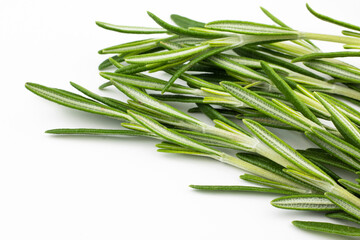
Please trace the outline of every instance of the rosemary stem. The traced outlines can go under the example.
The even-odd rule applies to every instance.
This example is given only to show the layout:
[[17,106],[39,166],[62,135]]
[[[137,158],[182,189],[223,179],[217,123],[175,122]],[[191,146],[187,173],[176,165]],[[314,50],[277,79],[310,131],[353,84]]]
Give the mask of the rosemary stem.
[[251,151],[258,142],[258,140],[245,134],[237,133],[233,133],[219,128],[204,124],[203,126],[202,124],[202,130],[204,133],[211,134],[221,137],[223,137],[230,140],[238,143],[242,145],[247,148],[248,151]]
[[289,167],[296,169],[298,169],[298,168],[283,157],[265,144],[261,142],[259,142],[256,146],[256,153],[257,153],[272,160],[273,161],[286,168]]
[[327,41],[332,42],[341,43],[349,45],[360,45],[360,39],[351,37],[341,36],[336,35],[322,34],[314,33],[302,32],[300,36],[301,36],[301,38],[316,40]]

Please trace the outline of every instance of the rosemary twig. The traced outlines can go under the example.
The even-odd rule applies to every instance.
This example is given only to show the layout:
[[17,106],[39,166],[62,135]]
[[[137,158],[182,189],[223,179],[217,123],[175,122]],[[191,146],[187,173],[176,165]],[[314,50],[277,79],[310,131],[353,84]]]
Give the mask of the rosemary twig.
[[[316,12],[307,5],[308,10],[319,19],[351,29],[343,32],[345,36],[304,32],[291,28],[264,8],[262,10],[277,26],[245,21],[221,20],[204,23],[178,15],[170,16],[177,26],[168,23],[151,13],[147,13],[161,28],[156,28],[115,25],[97,21],[100,27],[117,32],[135,34],[168,34],[168,36],[139,40],[104,48],[98,53],[114,55],[99,64],[99,71],[116,67],[114,72],[107,71],[99,74],[108,81],[101,85],[100,89],[113,86],[129,98],[127,102],[99,95],[75,83],[70,84],[83,95],[55,88],[46,87],[35,83],[26,83],[26,88],[41,97],[67,107],[120,120],[122,129],[103,129],[65,128],[48,130],[47,133],[60,135],[131,136],[149,137],[163,142],[157,144],[159,152],[208,157],[249,172],[240,176],[242,180],[267,187],[239,186],[189,185],[193,188],[202,190],[273,193],[287,195],[273,200],[271,205],[284,209],[318,211],[337,211],[326,216],[360,223],[360,191],[359,178],[353,182],[342,178],[336,168],[359,174],[360,166],[360,113],[357,109],[338,99],[336,95],[360,101],[360,94],[358,86],[360,82],[360,69],[334,58],[360,56],[359,52],[345,51],[323,53],[310,40],[319,40],[344,44],[344,48],[360,49],[359,26],[337,20]],[[319,148],[314,149],[296,150],[264,126],[300,131]],[[327,223],[294,221],[295,226],[304,229],[343,235],[360,236],[358,228]],[[198,105],[186,113],[172,106],[172,101]],[[204,113],[212,120],[212,124],[205,123],[189,113]],[[155,77],[150,73],[164,71],[172,76],[168,81]],[[240,151],[236,156],[229,154],[225,148]],[[173,83],[178,79],[184,80],[187,85]],[[301,61],[303,65],[293,64]]]

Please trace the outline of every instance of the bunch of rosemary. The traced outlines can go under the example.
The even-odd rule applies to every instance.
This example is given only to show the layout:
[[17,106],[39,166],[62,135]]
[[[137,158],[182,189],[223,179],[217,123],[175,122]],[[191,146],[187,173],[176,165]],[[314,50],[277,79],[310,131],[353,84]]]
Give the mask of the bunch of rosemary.
[[[247,172],[241,179],[264,186],[260,187],[240,186],[211,186],[191,185],[195,189],[230,191],[248,191],[281,194],[285,196],[274,199],[271,204],[277,208],[326,212],[327,217],[360,223],[360,180],[352,182],[339,176],[336,170],[340,169],[360,175],[360,113],[353,105],[360,106],[360,69],[337,59],[339,57],[360,57],[360,27],[334,19],[316,12],[307,5],[309,11],[317,18],[346,28],[341,36],[310,33],[294,30],[266,10],[261,10],[277,25],[269,25],[243,21],[214,21],[206,24],[177,15],[170,16],[176,25],[168,23],[153,14],[147,13],[161,27],[155,28],[120,26],[97,21],[99,26],[112,31],[134,34],[165,34],[163,37],[149,38],[100,49],[99,54],[114,54],[99,65],[100,74],[106,81],[99,89],[114,86],[130,99],[126,102],[99,95],[75,83],[70,84],[84,95],[55,88],[46,87],[35,83],[25,83],[28,89],[41,97],[68,107],[121,120],[123,129],[53,129],[46,132],[54,134],[111,135],[130,135],[155,138],[163,142],[156,144],[160,152],[205,156],[237,167]],[[343,235],[360,236],[360,228],[323,222],[293,221],[294,226],[305,229]],[[304,150],[294,149],[264,126],[301,132],[318,147]],[[194,108],[189,109],[190,113],[202,113],[214,121],[214,125],[207,124],[165,102],[180,102],[196,104]],[[311,40],[329,41],[344,44],[345,52],[322,52]],[[151,73],[161,71],[171,75],[168,81],[154,77]],[[224,148],[240,151],[236,156],[229,155]],[[241,119],[246,128],[237,123],[235,119]],[[187,85],[175,83],[178,79],[182,80]],[[105,69],[116,67],[114,73]]]

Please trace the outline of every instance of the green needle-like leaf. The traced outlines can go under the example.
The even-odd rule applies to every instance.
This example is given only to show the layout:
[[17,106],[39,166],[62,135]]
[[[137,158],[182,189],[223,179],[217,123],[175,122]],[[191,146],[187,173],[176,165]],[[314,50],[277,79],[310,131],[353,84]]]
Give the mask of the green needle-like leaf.
[[134,110],[147,115],[148,116],[160,122],[169,126],[172,126],[183,127],[188,125],[182,120],[164,113],[158,111],[158,110],[150,108],[143,104],[139,102],[128,100],[128,103],[130,107],[130,110]]
[[[169,148],[161,148],[157,150],[158,152],[167,153],[183,154],[197,156],[210,157],[211,159],[212,155],[210,154],[208,154],[192,150],[186,149],[188,148],[176,147],[173,147]],[[164,147],[164,145],[159,144],[156,146],[160,147]],[[178,145],[173,145],[176,146]]]
[[262,177],[257,176],[249,174],[244,174],[240,176],[241,179],[246,181],[263,185],[278,189],[282,189],[299,193],[306,194],[304,193],[309,193],[309,191],[302,188],[295,187],[291,185],[287,185],[283,183],[277,182],[273,180],[269,180]]
[[225,47],[220,47],[211,49],[204,53],[200,54],[195,57],[188,63],[184,65],[176,71],[170,79],[167,84],[162,91],[162,94],[166,92],[167,90],[175,81],[179,77],[193,66],[199,62],[213,55],[220,53],[224,51],[229,50],[235,47],[236,46],[223,46]]
[[349,105],[335,98],[330,96],[331,95],[326,95],[327,100],[337,107],[336,108],[348,117],[348,118],[359,126],[360,126],[360,112]]
[[341,134],[349,141],[356,146],[360,148],[360,129],[353,123],[330,102],[326,99],[326,96],[325,96],[320,93],[314,93],[317,98],[324,106],[328,111],[331,114],[332,118],[331,118],[334,124]]
[[310,130],[310,125],[316,126],[318,125],[310,121],[307,121],[299,116],[288,112],[273,103],[253,92],[242,87],[235,83],[229,82],[221,82],[221,84],[225,90],[239,100],[252,107],[262,113],[278,120],[296,128],[303,131],[306,130]]
[[190,30],[185,28],[178,27],[170,24],[164,21],[152,13],[148,11],[148,15],[158,24],[165,29],[172,33],[184,36],[188,36],[202,38],[217,38],[226,36],[226,34],[220,33],[213,33]]
[[[315,134],[312,132],[305,132],[306,137],[309,139],[321,148],[333,156],[340,160],[347,165],[352,167],[352,169],[357,170],[358,170],[358,161],[346,154],[341,150],[333,146],[326,141],[325,141],[320,138]],[[328,164],[336,166],[341,167],[341,164],[340,166],[338,161],[338,164],[329,162],[331,163]]]
[[156,148],[157,147],[160,149],[177,150],[185,150],[188,148],[185,148],[173,143],[165,141],[162,142],[158,144],[156,144]]
[[216,119],[221,121],[227,124],[241,132],[246,134],[249,135],[244,129],[237,124],[227,118],[221,114],[212,107],[210,105],[204,104],[197,104],[197,105],[202,112],[212,120],[214,120]]
[[252,114],[236,115],[236,118],[241,119],[249,119],[257,122],[263,125],[264,126],[266,126],[274,128],[284,129],[294,131],[299,131],[299,129],[297,129],[289,125],[272,118],[260,113],[261,114]]
[[[356,198],[356,197],[347,192],[343,191],[342,193],[348,195],[343,197],[337,195],[329,192],[325,193],[325,196],[330,199],[333,203],[337,205],[343,210],[349,214],[357,218],[358,219],[360,219],[360,204],[357,198],[357,200],[355,203],[350,200],[348,200],[350,194],[350,198]],[[354,204],[356,203],[357,205]]]
[[138,51],[141,52],[149,50],[154,48],[157,46],[157,42],[161,41],[163,39],[144,39],[146,40],[141,40],[127,43],[113,46],[103,49],[98,52],[99,54],[103,54],[118,53],[118,54],[123,53],[129,53]]
[[298,194],[295,192],[281,189],[267,188],[260,187],[244,186],[229,186],[211,185],[190,185],[190,187],[198,190],[213,191],[220,191],[239,192],[249,192],[264,193],[283,194],[287,195],[290,194]]
[[[333,135],[326,131],[320,129],[312,128],[312,132],[316,134],[316,136],[323,140],[334,147],[356,158],[360,159],[360,149],[355,147],[347,142]],[[359,161],[356,168],[359,169],[360,165],[360,161]]]
[[[283,169],[284,167],[277,163],[276,163],[265,157],[253,154],[247,153],[237,153],[236,156],[240,159],[244,161],[246,161],[250,163],[258,166],[262,168],[272,172],[285,178],[290,178],[288,177],[290,176],[283,172]],[[294,178],[290,179],[293,180],[293,179]]]
[[210,61],[216,65],[224,69],[235,73],[240,75],[241,76],[249,78],[255,80],[270,83],[269,79],[255,71],[237,62],[233,61],[228,58],[224,56],[218,57],[219,56],[214,56],[209,58]]
[[[223,88],[220,86],[204,80],[204,79],[188,74],[184,73],[180,75],[179,78],[187,82],[189,86],[193,86],[195,87],[202,88],[202,87],[216,90],[223,91]],[[170,74],[174,74],[176,72],[172,70],[166,70],[166,72]]]
[[342,52],[337,52],[319,53],[313,53],[300,56],[292,60],[292,62],[308,61],[317,59],[328,58],[347,57],[358,57],[360,56],[360,52],[354,52],[344,51],[340,51]]
[[113,104],[108,106],[114,106],[114,108],[116,108],[125,112],[129,109],[130,109],[130,106],[128,104],[118,100],[112,98],[106,97],[102,97],[105,99],[109,102],[113,102],[111,103]]
[[[266,62],[275,64],[291,71],[311,77],[316,79],[325,80],[325,78],[317,74],[297,65],[285,60],[283,56],[279,57],[278,57],[273,54],[268,54],[264,52],[269,50],[265,48],[254,49],[250,47],[240,47],[242,48],[237,48],[233,50],[238,54],[238,55],[261,60],[266,61]],[[289,58],[293,60],[293,57]]]
[[128,112],[138,123],[142,125],[148,129],[152,132],[158,135],[164,139],[184,147],[187,148],[204,153],[217,156],[219,155],[219,151],[216,150],[208,147],[185,136],[163,126],[154,120],[140,113],[129,110]]
[[38,84],[32,83],[26,83],[26,88],[36,94],[46,99],[65,106],[79,110],[92,113],[103,115],[119,119],[127,120],[132,119],[128,115],[121,111],[93,101],[74,97],[73,95],[65,94],[61,91],[51,88],[46,87]]
[[[302,182],[295,178],[287,174],[283,171],[284,167],[274,162],[267,158],[258,155],[246,153],[239,153],[235,155],[240,159],[244,161],[248,162],[261,168],[273,173],[277,175],[282,178],[276,179],[273,180],[280,182],[284,184],[293,186],[299,188],[297,189],[301,189],[308,190],[307,193],[314,192],[321,192],[323,191],[313,186],[306,183]],[[286,181],[282,180],[284,179],[288,180]]]
[[318,124],[321,125],[320,121],[317,118],[309,109],[294,93],[294,92],[288,84],[265,62],[261,62],[263,68],[265,72],[276,86],[293,105],[299,111],[306,117]]
[[340,179],[341,177],[332,170],[329,168],[318,162],[311,162],[318,167],[329,176],[336,181]]
[[[235,55],[222,53],[223,54],[218,54],[219,57],[226,58],[252,69],[261,69],[261,60],[256,59],[252,58]],[[277,71],[286,75],[287,73],[288,75],[289,70],[285,68],[274,64],[270,64],[272,68],[273,68]],[[237,53],[238,49],[243,49],[241,48],[237,48],[233,50]]]
[[306,4],[306,6],[310,13],[314,15],[316,17],[324,21],[332,23],[343,27],[355,30],[360,31],[360,26],[358,26],[348,23],[341,21],[335,19],[321,14],[313,10],[309,5],[310,4]]
[[292,176],[300,180],[316,187],[320,189],[322,189],[322,191],[327,191],[333,189],[335,183],[330,183],[321,179],[315,177],[311,175],[305,174],[307,173],[302,172],[292,169],[284,169],[283,171]]
[[115,73],[132,74],[137,74],[141,72],[147,71],[152,68],[149,67],[145,64],[130,64],[116,70]]
[[176,131],[204,144],[211,146],[226,148],[238,150],[243,151],[251,151],[251,149],[247,146],[243,144],[238,141],[234,141],[224,138],[221,137],[208,134],[191,131],[185,130],[180,130],[180,129]]
[[197,27],[201,28],[205,26],[205,23],[204,23],[187,18],[186,17],[175,14],[172,14],[171,17],[172,20],[179,26],[183,28],[196,27]]
[[323,222],[303,221],[293,221],[292,223],[297,227],[305,230],[309,230],[313,231],[322,232],[333,234],[349,236],[360,236],[360,228],[357,228],[344,225],[335,224]]
[[[98,67],[99,70],[101,71],[106,69],[111,66],[113,66],[113,63],[108,59],[104,60]],[[118,62],[122,62],[124,60],[123,55],[113,55],[115,56],[110,57],[114,60]]]
[[126,111],[127,109],[126,104],[124,103],[119,103],[119,101],[115,102],[116,101],[115,99],[111,99],[104,97],[101,96],[92,92],[81,86],[75,83],[71,82],[69,83],[75,88],[89,97],[107,105],[110,107],[121,110],[122,111]]
[[211,29],[230,32],[246,34],[263,35],[290,35],[288,36],[294,35],[294,39],[298,36],[298,32],[294,30],[288,29],[290,28],[279,27],[270,25],[262,24],[251,22],[244,21],[224,20],[220,20],[218,21],[214,21],[206,24],[205,27]]
[[166,102],[176,102],[195,103],[202,103],[204,102],[204,98],[202,97],[195,97],[184,95],[175,95],[157,94],[150,94],[150,95],[158,100]]
[[92,129],[80,128],[74,129],[65,128],[61,129],[55,129],[47,130],[46,133],[62,135],[81,135],[102,136],[124,136],[122,135],[131,136],[142,136],[151,137],[155,136],[153,134],[139,131],[129,130],[108,129]]
[[282,27],[287,28],[291,28],[288,26],[283,22],[272,14],[267,10],[265,8],[261,7],[260,8],[263,12],[267,16],[275,23]]
[[342,66],[338,64],[331,63],[326,61],[318,60],[310,60],[312,61],[307,61],[303,63],[308,67],[318,71],[343,80],[350,83],[360,83],[360,72],[357,71],[350,68],[346,66]]
[[360,184],[356,184],[345,179],[342,179],[338,180],[338,181],[349,190],[352,192],[359,194],[360,194]]
[[[311,149],[306,149],[308,150],[298,150],[304,157],[312,161],[312,162],[324,164],[343,169],[352,172],[356,173],[356,169],[345,163],[341,161],[337,158],[330,154],[320,149],[316,149],[316,151]],[[353,158],[352,161],[354,161]]]
[[329,182],[332,183],[334,182],[330,177],[319,168],[311,162],[305,158],[303,156],[290,146],[276,136],[258,123],[254,121],[245,119],[243,121],[246,126],[264,143],[283,157],[288,160],[289,164],[283,167],[295,167],[296,169],[300,169],[305,172],[312,175]]
[[359,220],[344,212],[336,212],[332,213],[327,213],[326,216],[330,218],[339,219],[355,222],[354,223],[360,224],[360,220]]
[[[146,77],[117,73],[105,72],[101,72],[100,75],[106,79],[116,81],[116,82],[144,89],[149,89],[159,91],[161,91],[167,83],[166,81],[155,78]],[[202,91],[176,84],[173,84],[168,90],[169,92],[183,94],[197,94],[195,93],[200,92]]]
[[274,199],[271,202],[272,205],[278,208],[288,209],[295,210],[299,210],[320,211],[328,211],[341,210],[338,206],[334,204],[328,199],[325,196],[321,195],[296,195],[294,196],[286,196]]
[[360,38],[360,33],[358,32],[351,31],[345,30],[343,30],[342,33],[344,35],[354,37]]
[[196,125],[201,125],[200,121],[178,110],[171,106],[161,102],[150,96],[135,88],[115,81],[111,80],[115,87],[116,87],[125,94],[129,97],[135,101],[141,102],[143,104],[149,108],[153,109],[170,116],[173,117],[192,123]]
[[96,24],[101,27],[105,29],[115,31],[124,33],[141,34],[148,34],[163,33],[167,33],[167,31],[166,29],[158,28],[140,27],[128,26],[124,26],[116,25],[98,21],[96,21]]
[[142,64],[146,64],[164,62],[173,60],[177,60],[181,58],[185,58],[194,55],[207,49],[211,46],[208,45],[200,45],[198,46],[190,47],[162,52],[153,53],[137,55],[133,56],[125,57],[125,61],[129,63]]

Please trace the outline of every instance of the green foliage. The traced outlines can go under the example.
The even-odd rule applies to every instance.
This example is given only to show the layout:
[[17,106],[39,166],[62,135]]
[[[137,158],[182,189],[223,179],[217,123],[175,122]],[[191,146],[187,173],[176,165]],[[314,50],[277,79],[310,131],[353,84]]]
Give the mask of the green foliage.
[[[360,223],[359,178],[353,182],[342,178],[337,168],[353,173],[360,172],[360,112],[336,96],[347,98],[358,105],[359,97],[360,69],[336,58],[343,57],[360,57],[359,51],[321,52],[310,40],[319,40],[344,44],[344,49],[360,49],[359,26],[334,19],[316,12],[307,5],[309,11],[319,19],[351,29],[343,32],[344,36],[300,32],[287,25],[263,7],[262,11],[278,26],[245,21],[225,20],[213,21],[207,24],[174,14],[170,17],[176,25],[169,24],[150,12],[148,14],[161,28],[154,28],[116,25],[96,21],[97,26],[116,32],[135,34],[168,34],[162,37],[141,39],[104,48],[98,54],[113,54],[99,65],[99,70],[110,70],[99,74],[107,81],[100,86],[100,90],[113,86],[129,98],[127,102],[103,96],[75,83],[70,84],[83,95],[60,89],[48,87],[33,83],[26,83],[26,88],[41,97],[67,107],[120,120],[122,129],[53,129],[45,132],[58,135],[131,136],[148,137],[165,142],[157,143],[158,152],[208,157],[239,168],[249,173],[241,175],[240,179],[268,187],[237,186],[189,185],[195,189],[213,191],[226,191],[268,193],[289,195],[272,200],[272,206],[286,209],[316,211],[337,211],[326,216]],[[303,229],[350,236],[360,236],[360,230],[353,227],[328,223],[295,221],[294,225]],[[264,126],[294,131],[305,136],[319,147],[315,149],[297,150]],[[187,113],[173,106],[173,102],[198,105]],[[201,113],[210,118],[214,122],[207,124],[189,113]],[[154,77],[150,73],[162,71],[170,75],[166,80]],[[229,154],[224,148],[240,151],[235,157]],[[184,81],[187,85],[174,83],[177,79]],[[325,121],[330,120],[334,126]],[[300,61],[304,64],[293,64]]]

